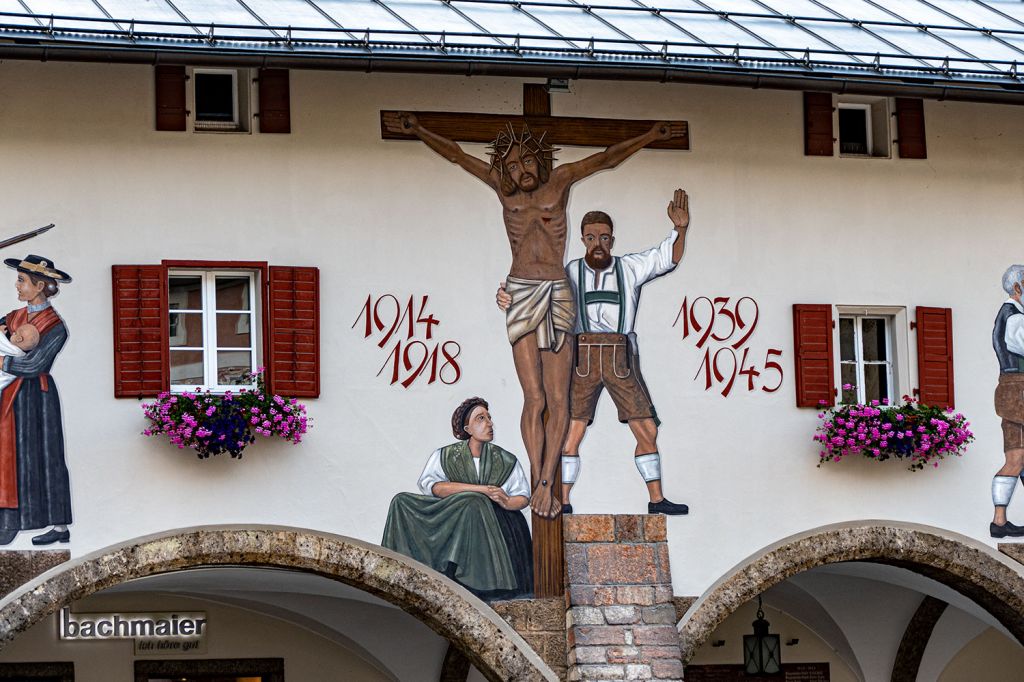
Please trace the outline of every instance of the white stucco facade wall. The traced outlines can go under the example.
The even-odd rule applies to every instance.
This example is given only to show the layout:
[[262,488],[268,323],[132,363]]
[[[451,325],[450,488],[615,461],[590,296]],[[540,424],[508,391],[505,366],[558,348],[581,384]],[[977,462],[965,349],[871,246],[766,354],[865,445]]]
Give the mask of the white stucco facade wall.
[[[151,532],[203,524],[274,523],[329,531],[379,543],[392,495],[411,490],[430,451],[451,441],[451,409],[469,395],[489,399],[498,443],[527,462],[518,428],[521,396],[494,292],[511,261],[497,201],[486,187],[417,143],[380,140],[380,109],[519,112],[522,86],[513,79],[291,72],[292,134],[226,135],[154,132],[150,67],[0,62],[0,226],[4,234],[55,221],[57,229],[2,255],[45,254],[75,278],[54,301],[72,336],[51,372],[61,393],[75,519],[70,547],[75,556]],[[988,542],[989,482],[1002,462],[999,422],[991,407],[997,369],[990,342],[992,320],[1004,297],[998,280],[1009,263],[1024,260],[1019,222],[1024,206],[1024,134],[1016,107],[926,101],[928,160],[817,158],[803,156],[801,93],[679,85],[577,82],[574,94],[553,96],[553,114],[689,121],[692,151],[643,151],[623,165],[579,184],[571,194],[569,259],[582,255],[577,223],[585,211],[598,208],[614,216],[619,254],[654,246],[671,228],[664,209],[676,186],[688,190],[693,220],[679,269],[646,287],[637,321],[642,367],[660,417],[666,495],[691,505],[691,515],[668,520],[675,593],[696,596],[730,568],[765,545],[809,528],[854,519],[890,519],[938,526]],[[157,264],[164,259],[253,260],[321,268],[321,398],[307,401],[314,426],[301,447],[260,441],[238,462],[223,456],[205,462],[140,434],[145,425],[138,401],[113,398],[111,264]],[[966,413],[978,438],[965,457],[913,474],[896,462],[843,461],[817,469],[816,411],[794,407],[793,303],[905,306],[911,319],[916,305],[952,307],[957,409]],[[747,392],[743,376],[727,399],[695,380],[703,353],[672,324],[684,297],[753,296],[761,318],[747,345],[759,366],[768,348],[781,349],[784,380],[777,393]],[[353,326],[367,297],[429,295],[437,339],[459,342],[461,377],[454,385],[415,383],[410,389],[387,385],[387,353]],[[632,461],[634,443],[605,395],[582,448],[583,471],[572,500],[579,513],[643,513],[647,494]],[[914,334],[906,330],[911,376],[916,377]],[[591,150],[564,149],[561,161],[579,159]],[[18,307],[11,282],[0,308]],[[28,548],[30,533],[22,533],[11,547]],[[1017,498],[1009,518],[1019,521],[1024,512]]]

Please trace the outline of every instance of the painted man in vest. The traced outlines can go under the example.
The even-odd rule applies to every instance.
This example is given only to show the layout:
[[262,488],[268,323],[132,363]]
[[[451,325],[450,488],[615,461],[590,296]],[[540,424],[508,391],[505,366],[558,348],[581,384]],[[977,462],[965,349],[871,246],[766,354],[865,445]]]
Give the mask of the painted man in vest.
[[506,324],[516,370],[525,397],[520,428],[531,466],[533,512],[552,519],[561,512],[561,502],[551,489],[569,423],[568,393],[572,368],[572,350],[565,338],[571,335],[575,316],[573,297],[563,266],[567,234],[566,210],[572,185],[602,170],[613,168],[652,142],[685,136],[685,123],[659,122],[645,134],[620,142],[582,160],[553,167],[555,149],[524,128],[519,134],[510,127],[492,142],[489,163],[465,153],[457,143],[423,127],[413,113],[396,112],[385,114],[381,122],[389,131],[415,135],[434,151],[488,185],[496,193],[503,210],[503,217],[513,256],[506,286],[512,301],[506,312]]
[[[561,459],[563,512],[572,513],[568,495],[580,472],[579,447],[593,418],[602,391],[607,390],[617,408],[619,421],[628,424],[636,440],[634,461],[647,486],[650,498],[647,512],[679,515],[688,513],[688,505],[673,503],[664,497],[661,484],[661,459],[657,444],[659,421],[640,370],[635,322],[642,286],[652,280],[673,270],[682,257],[689,218],[687,193],[678,188],[667,209],[674,228],[660,245],[643,252],[614,257],[610,254],[614,243],[612,218],[602,211],[590,211],[581,220],[582,241],[587,250],[584,258],[572,261],[565,267],[577,305],[576,334],[576,365],[570,391],[571,419],[568,435]],[[506,308],[510,302],[508,294],[500,287],[497,296],[498,307]]]
[[992,484],[992,499],[996,510],[990,528],[991,537],[1024,536],[1024,527],[1009,522],[1006,517],[1006,510],[1024,466],[1024,306],[1021,299],[1024,292],[1024,265],[1011,265],[1003,275],[1002,285],[1009,297],[1000,308],[995,320],[992,339],[1000,370],[995,396],[995,411],[1002,421],[1003,444],[1005,456],[1004,464],[994,477]]

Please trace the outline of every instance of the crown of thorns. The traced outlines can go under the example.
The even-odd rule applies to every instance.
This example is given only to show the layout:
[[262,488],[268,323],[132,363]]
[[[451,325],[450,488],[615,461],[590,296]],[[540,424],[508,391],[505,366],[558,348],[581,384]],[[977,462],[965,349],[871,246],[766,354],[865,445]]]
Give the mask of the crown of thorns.
[[488,152],[491,158],[491,169],[498,168],[501,176],[503,177],[505,167],[503,162],[513,149],[517,149],[520,155],[531,154],[547,164],[549,169],[555,160],[554,154],[561,150],[545,143],[546,131],[536,138],[530,130],[528,125],[524,124],[521,132],[517,133],[511,123],[506,123],[506,129],[499,132],[494,141],[490,144]]

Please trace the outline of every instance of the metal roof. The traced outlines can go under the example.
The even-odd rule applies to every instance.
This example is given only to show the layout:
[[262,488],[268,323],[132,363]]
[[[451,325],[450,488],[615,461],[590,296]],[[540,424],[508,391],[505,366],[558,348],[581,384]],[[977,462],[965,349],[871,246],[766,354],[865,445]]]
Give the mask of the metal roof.
[[933,96],[1000,101],[1024,99],[1018,63],[1024,59],[1024,3],[1019,0],[719,0],[604,0],[593,4],[579,0],[0,0],[0,57],[16,58],[259,63],[299,67],[512,74],[564,77],[658,78],[662,80],[714,80],[732,77],[745,84],[775,87],[792,80],[796,88],[820,81],[827,90],[839,82],[854,89],[917,88]]

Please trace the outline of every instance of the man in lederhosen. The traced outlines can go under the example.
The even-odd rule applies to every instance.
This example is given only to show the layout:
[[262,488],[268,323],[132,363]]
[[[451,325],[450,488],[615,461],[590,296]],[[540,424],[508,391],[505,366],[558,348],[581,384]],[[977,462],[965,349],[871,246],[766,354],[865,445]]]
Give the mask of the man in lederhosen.
[[[617,257],[611,255],[614,240],[612,218],[602,211],[590,211],[581,220],[582,240],[586,248],[586,257],[569,262],[566,270],[577,304],[576,334],[577,354],[570,398],[570,426],[561,460],[562,470],[563,513],[572,513],[568,495],[580,472],[579,446],[594,415],[602,391],[606,388],[617,408],[619,421],[628,424],[636,439],[634,461],[649,490],[648,512],[679,515],[688,513],[687,505],[673,503],[664,497],[661,484],[661,458],[657,447],[658,418],[641,374],[634,326],[641,290],[644,284],[673,270],[682,257],[686,232],[689,223],[688,198],[683,189],[677,189],[667,211],[674,228],[661,244],[649,250]],[[498,306],[505,309],[510,301],[503,288],[497,294]]]
[[1009,297],[1000,308],[994,323],[992,338],[994,348],[1000,367],[1000,373],[995,395],[995,410],[1001,420],[1005,458],[1004,464],[992,480],[992,498],[995,510],[989,533],[993,538],[1024,536],[1024,527],[1007,522],[1006,510],[1024,466],[1024,305],[1021,300],[1024,290],[1024,265],[1011,265],[1003,275],[1002,285]]

